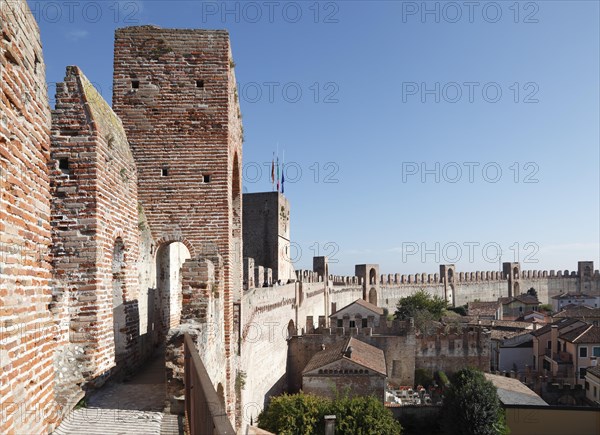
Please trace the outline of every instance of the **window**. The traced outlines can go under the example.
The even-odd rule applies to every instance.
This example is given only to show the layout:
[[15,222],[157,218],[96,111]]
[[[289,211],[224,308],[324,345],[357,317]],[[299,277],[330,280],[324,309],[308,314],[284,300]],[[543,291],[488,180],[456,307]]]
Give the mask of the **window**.
[[211,175],[206,174],[208,175],[203,175],[202,180],[203,178],[203,183],[210,183],[211,179]]
[[350,327],[352,328],[356,327],[356,322],[353,320],[351,320],[350,323]]
[[551,349],[551,340],[548,340],[547,343],[547,349]]
[[343,320],[341,319],[337,319],[337,327],[343,327]]
[[204,88],[204,80],[196,80],[196,87],[199,88]]
[[587,347],[580,347],[579,350],[579,357],[583,358],[587,358],[588,354],[587,353]]
[[592,356],[599,357],[600,357],[600,347],[595,346],[594,348],[593,346],[593,349]]
[[589,390],[589,386],[590,386],[588,381],[585,381],[585,390]]
[[362,327],[365,328],[368,326],[368,320],[366,319],[362,319]]
[[585,379],[585,377],[587,369],[585,368],[580,368],[579,371],[579,379]]
[[58,164],[59,169],[64,172],[67,172],[69,169],[69,159],[67,158],[60,158]]
[[597,394],[597,388],[595,385],[593,388],[593,397],[596,398]]
[[140,87],[140,81],[138,80],[132,80],[131,83],[131,89],[139,89]]
[[164,177],[168,176],[168,168],[162,168],[161,171],[161,175]]

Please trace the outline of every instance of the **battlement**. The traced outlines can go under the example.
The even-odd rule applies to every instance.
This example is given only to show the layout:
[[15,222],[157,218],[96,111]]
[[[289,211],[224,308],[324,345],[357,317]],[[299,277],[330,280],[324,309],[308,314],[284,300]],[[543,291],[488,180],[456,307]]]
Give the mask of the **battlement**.
[[[379,285],[418,284],[441,284],[444,282],[442,277],[437,273],[432,274],[428,273],[404,274],[395,273],[397,274],[380,274],[379,281]],[[493,281],[504,282],[509,279],[502,271],[475,271],[473,272],[460,272],[456,274],[456,282],[470,282]],[[552,270],[548,271],[544,270],[525,270],[520,272],[519,277],[523,279],[565,278],[571,279],[580,277],[577,271],[561,270],[556,271]],[[595,270],[592,276],[593,280],[600,280],[600,270]]]

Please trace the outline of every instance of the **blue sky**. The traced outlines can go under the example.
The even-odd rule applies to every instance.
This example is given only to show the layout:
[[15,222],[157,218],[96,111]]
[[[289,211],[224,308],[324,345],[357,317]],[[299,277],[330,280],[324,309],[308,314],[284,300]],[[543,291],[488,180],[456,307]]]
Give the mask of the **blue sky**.
[[598,1],[478,2],[451,2],[353,1],[331,2],[82,1],[76,2],[28,1],[41,27],[49,86],[63,79],[66,65],[79,65],[110,103],[111,95],[114,28],[151,23],[162,27],[226,29],[230,32],[241,101],[246,141],[244,145],[244,192],[271,190],[268,165],[276,148],[287,163],[285,192],[292,205],[292,252],[298,268],[311,268],[313,254],[331,256],[333,274],[353,274],[355,263],[380,263],[382,273],[436,272],[439,263],[454,262],[461,271],[497,270],[500,250],[502,261],[521,261],[524,269],[575,269],[579,259],[600,262],[599,9]]

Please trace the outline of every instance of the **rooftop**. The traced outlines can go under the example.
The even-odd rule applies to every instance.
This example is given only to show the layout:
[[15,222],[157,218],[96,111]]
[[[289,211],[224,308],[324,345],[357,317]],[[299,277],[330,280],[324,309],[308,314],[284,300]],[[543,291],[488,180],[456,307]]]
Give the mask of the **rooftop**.
[[358,299],[353,302],[341,308],[331,315],[328,317],[332,317],[336,315],[340,312],[350,307],[355,304],[359,305],[371,311],[375,314],[379,315],[383,315],[384,313],[383,309],[366,301],[362,299]]
[[505,405],[528,405],[549,406],[542,398],[520,381],[516,379],[503,376],[485,373],[484,376],[496,386],[500,400]]
[[[302,374],[325,366],[341,359],[346,359],[383,375],[387,375],[384,352],[382,350],[361,341],[352,337],[340,339],[340,340],[333,344],[327,345],[325,349],[318,352],[312,357],[304,369]],[[346,355],[349,347],[353,348],[350,356]]]
[[550,332],[553,325],[555,325],[558,327],[559,331],[565,327],[573,325],[575,323],[580,322],[580,320],[576,319],[563,318],[556,321],[552,323],[547,324],[540,328],[530,333],[534,336],[540,336]]
[[595,326],[587,324],[560,335],[560,338],[570,342],[577,343],[600,343],[600,326]]
[[566,292],[568,293],[563,293],[552,297],[552,299],[558,299],[556,300],[565,299],[591,299],[599,297],[582,293],[574,292]]

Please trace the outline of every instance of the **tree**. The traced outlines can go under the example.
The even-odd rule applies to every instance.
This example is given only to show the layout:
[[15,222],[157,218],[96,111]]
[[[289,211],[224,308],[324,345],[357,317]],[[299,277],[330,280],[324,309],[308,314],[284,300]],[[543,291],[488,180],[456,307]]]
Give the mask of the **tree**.
[[379,400],[371,396],[364,396],[350,397],[346,395],[338,397],[334,400],[303,393],[291,395],[286,394],[271,399],[269,404],[258,417],[258,423],[259,427],[277,434],[285,435],[300,434],[304,435],[315,434],[319,435],[324,434],[324,415],[336,415],[336,432],[369,435],[377,435],[382,434],[399,435],[401,431],[401,426]]
[[384,407],[381,401],[372,396],[361,396],[351,397],[345,396],[331,402],[328,410],[328,414],[336,415],[336,433],[348,434],[378,435],[382,434],[397,435],[401,434],[402,427],[394,418],[390,411]]
[[482,372],[476,369],[464,368],[452,376],[443,402],[442,413],[442,428],[444,433],[452,435],[502,435],[510,432],[506,425],[504,412],[496,388],[491,381],[486,380]]
[[431,329],[430,326],[434,321],[440,320],[447,306],[447,302],[442,298],[438,296],[432,296],[421,288],[410,296],[404,297],[399,299],[395,313],[397,319],[405,320],[409,318],[415,319],[415,326],[421,331],[426,333]]
[[537,300],[538,296],[537,291],[536,292],[535,288],[531,287],[527,292],[527,296],[528,295],[535,297]]
[[258,426],[266,430],[283,435],[293,435],[297,434],[308,435],[315,433],[315,429],[323,419],[327,402],[326,398],[301,393],[292,395],[286,394],[272,398],[267,407],[258,415]]

